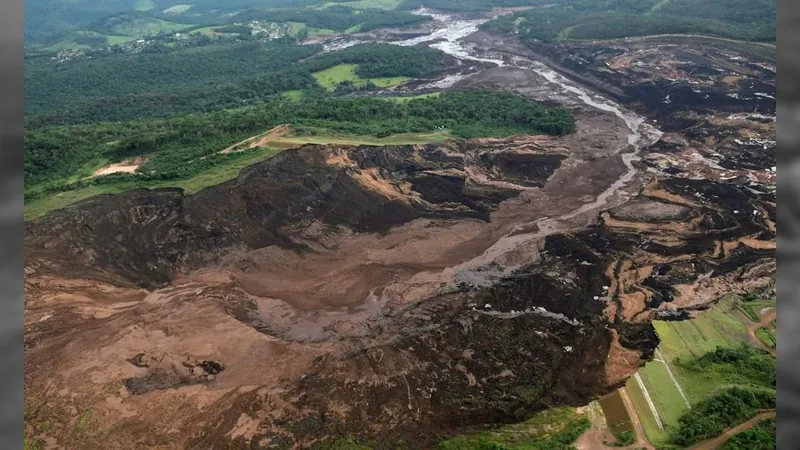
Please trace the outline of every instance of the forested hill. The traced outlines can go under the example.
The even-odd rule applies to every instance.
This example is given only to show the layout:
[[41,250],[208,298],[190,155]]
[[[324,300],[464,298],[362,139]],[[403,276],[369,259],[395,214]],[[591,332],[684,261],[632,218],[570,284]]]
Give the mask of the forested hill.
[[[776,0],[557,0],[547,1],[543,0],[538,2],[550,6],[532,9],[501,17],[484,25],[485,29],[517,34],[523,39],[545,41],[565,39],[604,39],[663,34],[704,34],[746,40],[774,42],[776,38]],[[447,1],[443,0],[425,0],[430,1]]]
[[326,94],[314,77],[313,73],[344,64],[356,65],[355,74],[365,79],[381,77],[402,77],[415,78],[433,75],[454,62],[452,58],[437,50],[384,44],[363,44],[340,51],[315,56],[322,48],[317,45],[297,45],[292,42],[245,42],[241,43],[218,43],[172,51],[146,53],[135,55],[115,55],[57,63],[48,58],[29,58],[25,63],[25,116],[28,129],[47,125],[143,119],[198,112],[205,112],[256,104],[287,91],[304,91],[311,96]]
[[[231,12],[257,6],[263,8],[299,7],[324,3],[319,0],[265,0],[261,1],[251,0],[194,0],[190,2],[182,2],[178,0],[25,0],[24,5],[24,23],[26,43],[41,42],[70,30],[84,28],[105,18],[119,13],[138,12],[150,14],[154,17],[168,17],[172,20],[190,23],[199,23],[211,17],[220,17]],[[181,15],[175,14],[171,11],[179,11],[186,5],[190,5],[190,14]],[[178,6],[177,10],[169,10]]]

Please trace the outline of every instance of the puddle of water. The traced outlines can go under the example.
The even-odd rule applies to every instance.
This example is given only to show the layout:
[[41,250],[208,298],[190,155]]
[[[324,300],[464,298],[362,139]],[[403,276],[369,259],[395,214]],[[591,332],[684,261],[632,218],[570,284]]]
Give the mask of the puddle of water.
[[608,426],[611,430],[634,432],[634,427],[620,394],[618,390],[599,399],[598,403],[600,404]]
[[285,337],[298,341],[311,342],[325,340],[337,334],[358,334],[363,331],[363,324],[371,318],[380,316],[382,308],[386,305],[388,299],[382,295],[376,295],[373,289],[363,302],[355,306],[344,308],[333,308],[311,312],[300,312],[278,300],[272,299],[265,299],[257,302],[260,316],[266,323],[277,325]]

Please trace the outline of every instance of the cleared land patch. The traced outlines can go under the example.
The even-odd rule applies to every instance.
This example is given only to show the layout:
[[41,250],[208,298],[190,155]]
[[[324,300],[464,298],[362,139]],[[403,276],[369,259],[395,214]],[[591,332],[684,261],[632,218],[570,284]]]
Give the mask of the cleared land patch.
[[134,10],[139,11],[148,11],[154,9],[156,5],[154,1],[152,0],[136,0],[134,6]]
[[292,101],[299,101],[303,99],[305,94],[302,90],[291,90],[289,91],[284,91],[281,95],[285,98]]
[[107,175],[115,173],[135,173],[137,169],[147,162],[147,157],[139,157],[141,158],[136,158],[119,162],[102,167],[96,170],[92,177]]
[[186,12],[191,9],[193,5],[191,4],[177,4],[179,5],[175,5],[168,8],[163,11],[164,14],[181,14]]
[[367,82],[371,82],[378,87],[389,87],[401,84],[406,81],[411,80],[411,78],[402,76],[392,77],[385,77],[362,79],[356,72],[358,66],[355,64],[341,64],[312,74],[321,86],[331,91],[335,89],[338,85],[346,82],[350,82],[357,86],[365,86]]

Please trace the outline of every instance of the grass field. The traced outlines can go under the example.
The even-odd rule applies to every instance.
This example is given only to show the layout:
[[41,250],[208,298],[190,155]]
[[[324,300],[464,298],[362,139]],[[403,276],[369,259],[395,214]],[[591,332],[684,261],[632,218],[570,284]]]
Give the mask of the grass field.
[[362,82],[362,80],[355,72],[357,65],[351,64],[341,64],[313,74],[318,83],[323,87],[329,90],[332,90],[339,84],[346,81],[350,81],[355,83]]
[[388,87],[400,84],[411,79],[407,77],[391,77],[363,79],[356,74],[357,65],[351,64],[341,64],[319,72],[315,72],[313,75],[319,84],[330,91],[334,90],[338,84],[349,81],[357,85],[362,85],[369,81],[380,87]]
[[45,51],[55,52],[64,50],[75,49],[88,49],[93,46],[86,43],[78,43],[83,38],[104,38],[108,39],[109,37],[98,32],[90,30],[74,30],[62,36],[60,40],[44,48]]
[[206,27],[198,28],[190,31],[189,34],[201,34],[209,37],[226,36],[234,36],[238,33],[220,33],[214,30],[220,26],[208,26]]
[[135,40],[136,40],[136,38],[128,36],[111,35],[107,37],[109,46],[110,45],[117,45],[129,42]]
[[288,91],[285,91],[281,93],[283,97],[292,101],[297,101],[302,100],[304,96],[304,92],[301,90],[292,90]]
[[688,410],[677,388],[669,376],[664,363],[655,361],[646,365],[639,373],[653,401],[664,424],[675,424],[681,416]]
[[635,379],[631,376],[626,385],[626,391],[632,402],[649,441],[658,447],[668,443],[668,434],[660,429],[648,405],[644,395]]
[[193,5],[189,4],[178,4],[168,8],[163,11],[166,14],[181,14],[186,12],[191,9]]
[[286,22],[289,27],[289,31],[288,31],[290,36],[297,36],[302,30],[306,28],[306,26],[304,23],[296,22]]
[[67,206],[98,195],[107,194],[115,194],[142,187],[153,188],[176,187],[181,188],[190,194],[235,178],[241,169],[273,156],[282,150],[274,147],[256,149],[249,151],[250,155],[215,167],[211,170],[188,179],[150,183],[128,182],[109,185],[94,185],[62,193],[25,204],[24,216],[26,220],[41,216],[53,210],[63,208]]
[[568,39],[568,38],[570,34],[577,26],[570,26],[560,31],[556,36],[556,40],[563,40]]
[[134,6],[134,10],[139,11],[148,11],[154,9],[156,5],[155,4],[153,0],[135,0]]
[[326,36],[336,34],[336,31],[332,29],[317,28],[311,27],[306,27],[307,32],[309,37],[316,36]]
[[713,350],[718,346],[728,346],[735,345],[748,339],[747,328],[737,315],[737,300],[735,296],[728,296],[712,306],[710,310],[698,315],[695,319],[689,321],[673,322],[655,321],[654,325],[662,341],[660,349],[668,359],[699,357]]
[[199,34],[211,37],[219,36],[217,35],[221,34],[214,31],[215,26],[209,26],[201,28],[200,28],[190,31],[189,34]]
[[591,426],[586,416],[579,413],[573,408],[554,408],[538,413],[528,421],[518,424],[505,426],[496,430],[460,436],[440,443],[437,450],[475,450],[497,448],[498,443],[502,448],[523,450],[540,448],[547,449],[566,448]]
[[[771,389],[763,379],[753,378],[753,374],[730,363],[720,362],[694,366],[688,364],[720,348],[738,348],[744,343],[756,347],[749,334],[742,308],[742,300],[737,296],[731,295],[722,299],[708,310],[700,314],[692,320],[674,322],[655,321],[654,325],[661,341],[655,360],[649,363],[638,372],[648,392],[665,427],[664,432],[659,429],[643,393],[633,377],[625,386],[649,439],[656,446],[668,444],[669,430],[677,426],[678,420],[688,409],[678,388],[667,370],[667,363],[678,384],[685,394],[690,404],[695,404],[724,389],[735,386],[756,389]],[[769,304],[770,300],[759,300],[751,303],[756,313]],[[759,349],[760,358],[771,358],[766,352]],[[665,362],[658,360],[660,355]]]
[[112,28],[113,34],[140,38],[155,35],[164,32],[171,33],[181,31],[189,26],[160,19],[152,18],[138,17],[131,20],[116,25]]
[[324,130],[320,130],[318,134],[307,134],[282,136],[272,141],[272,145],[283,147],[292,147],[305,144],[328,144],[351,145],[408,145],[430,143],[438,143],[445,142],[453,138],[445,132],[421,133],[411,133],[397,134],[383,138],[379,138],[368,136],[363,136],[341,135],[329,133]]
[[[448,141],[453,138],[445,132],[397,134],[383,138],[332,134],[320,129],[314,130],[314,135],[284,135],[270,142],[268,147],[249,151],[248,156],[216,166],[210,170],[188,179],[159,182],[126,182],[104,185],[93,185],[64,192],[25,203],[24,218],[28,220],[41,216],[53,210],[60,209],[80,201],[102,194],[114,194],[137,188],[180,187],[191,193],[226,181],[236,177],[241,169],[273,156],[282,150],[306,144],[374,145],[392,145],[419,144]],[[100,159],[92,162],[79,172],[86,177],[109,161]],[[77,181],[80,177],[76,177],[73,181]]]

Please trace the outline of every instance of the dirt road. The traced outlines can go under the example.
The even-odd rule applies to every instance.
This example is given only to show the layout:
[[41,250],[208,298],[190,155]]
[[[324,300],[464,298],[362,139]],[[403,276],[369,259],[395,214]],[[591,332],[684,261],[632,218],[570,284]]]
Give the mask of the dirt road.
[[249,138],[235,144],[219,152],[222,154],[234,153],[252,149],[258,147],[264,146],[276,138],[285,134],[291,129],[286,125],[279,125],[265,133],[260,134]]
[[770,411],[761,413],[744,423],[727,430],[721,435],[712,439],[704,441],[690,448],[690,450],[714,450],[719,448],[733,436],[741,432],[749,429],[753,427],[763,420],[776,416],[776,411]]
[[770,327],[771,323],[776,319],[777,312],[776,308],[771,308],[770,312],[763,316],[759,322],[754,322],[742,313],[742,315],[746,320],[748,324],[748,333],[752,342],[774,354],[775,354],[775,349],[771,348],[759,339],[756,334],[757,330],[763,327]]

